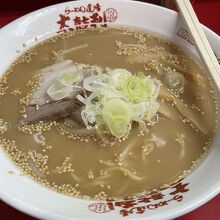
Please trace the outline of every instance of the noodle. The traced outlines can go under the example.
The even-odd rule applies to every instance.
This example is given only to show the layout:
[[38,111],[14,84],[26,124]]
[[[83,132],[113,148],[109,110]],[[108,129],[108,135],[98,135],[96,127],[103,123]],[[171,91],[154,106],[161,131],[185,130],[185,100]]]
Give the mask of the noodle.
[[144,179],[144,176],[141,177],[135,174],[135,172],[133,172],[127,168],[123,167],[121,167],[114,165],[116,166],[109,167],[111,168],[106,169],[106,171],[119,171],[123,172],[126,176],[130,177],[131,179],[136,181],[140,181]]

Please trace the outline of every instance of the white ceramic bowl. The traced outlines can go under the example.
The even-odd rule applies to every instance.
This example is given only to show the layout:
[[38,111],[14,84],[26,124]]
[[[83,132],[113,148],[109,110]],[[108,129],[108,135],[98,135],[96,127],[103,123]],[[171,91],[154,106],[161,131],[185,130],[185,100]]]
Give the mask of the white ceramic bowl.
[[[220,136],[216,135],[214,139],[211,150],[207,158],[191,175],[167,189],[161,191],[159,194],[129,201],[113,202],[101,202],[84,200],[66,196],[49,190],[27,177],[19,175],[20,171],[0,148],[0,198],[7,203],[20,210],[33,216],[43,219],[63,220],[78,219],[110,219],[151,219],[155,220],[160,219],[172,219],[196,208],[206,202],[217,194],[220,190],[220,177],[219,173],[220,161]],[[98,22],[95,17],[94,13],[98,13],[102,18],[102,23],[94,23],[98,26],[103,25],[113,26],[117,25],[128,26],[132,26],[159,34],[185,48],[196,55],[196,52],[192,44],[190,35],[175,12],[149,4],[125,0],[97,0],[95,1],[89,0],[84,1],[68,2],[45,8],[29,14],[11,23],[0,30],[0,73],[3,73],[14,59],[18,56],[16,50],[24,51],[22,44],[26,43],[28,47],[32,46],[35,42],[35,37],[42,40],[66,28],[77,28],[72,19],[76,16],[94,16],[90,20],[88,27],[93,23],[90,22]],[[220,57],[220,37],[204,26],[205,32],[217,56]],[[11,170],[15,171],[14,175],[8,174]],[[216,134],[218,134],[220,129],[218,125]]]

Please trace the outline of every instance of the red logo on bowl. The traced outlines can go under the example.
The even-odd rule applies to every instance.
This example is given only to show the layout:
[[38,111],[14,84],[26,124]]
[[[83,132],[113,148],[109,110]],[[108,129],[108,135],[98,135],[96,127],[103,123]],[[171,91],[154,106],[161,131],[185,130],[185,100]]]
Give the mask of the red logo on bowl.
[[113,22],[117,19],[118,15],[116,9],[112,8],[108,8],[104,10],[102,10],[102,8],[101,4],[97,3],[95,4],[90,4],[84,5],[77,7],[71,7],[73,8],[68,7],[65,9],[63,13],[59,14],[59,18],[57,22],[55,22],[59,25],[59,29],[58,32],[63,32],[69,30],[74,30],[101,27],[107,27],[109,22]]
[[89,205],[89,209],[92,211],[100,214],[105,213],[111,211],[118,211],[118,213],[124,217],[129,216],[133,214],[142,214],[148,211],[154,210],[164,206],[166,206],[174,202],[181,202],[183,199],[183,194],[190,190],[188,188],[189,183],[183,183],[183,179],[177,182],[170,185],[170,187],[162,189],[161,190],[157,192],[153,192],[145,196],[140,197],[136,199],[126,200],[118,200],[120,201],[109,200],[105,201],[107,202],[93,203]]

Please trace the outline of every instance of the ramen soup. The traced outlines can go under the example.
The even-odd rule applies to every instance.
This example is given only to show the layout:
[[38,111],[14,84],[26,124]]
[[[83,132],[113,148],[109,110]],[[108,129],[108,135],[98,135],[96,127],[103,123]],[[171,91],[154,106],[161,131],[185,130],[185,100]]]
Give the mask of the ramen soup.
[[62,193],[78,197],[95,199],[118,198],[132,198],[167,186],[178,179],[182,178],[192,170],[205,154],[211,144],[216,122],[216,102],[211,81],[204,69],[191,57],[178,47],[159,37],[138,30],[113,28],[62,33],[38,44],[21,55],[17,59],[2,77],[0,85],[0,144],[17,166],[21,168],[21,175],[28,175],[45,186]]

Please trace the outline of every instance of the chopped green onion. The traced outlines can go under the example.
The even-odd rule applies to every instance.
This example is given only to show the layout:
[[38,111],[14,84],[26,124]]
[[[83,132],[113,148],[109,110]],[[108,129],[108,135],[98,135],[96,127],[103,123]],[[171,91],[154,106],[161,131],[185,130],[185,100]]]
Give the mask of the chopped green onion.
[[65,72],[52,83],[47,90],[47,94],[54,100],[56,100],[56,101],[69,96],[73,90],[73,87],[74,83],[78,82],[81,78],[80,72],[76,71],[74,72]]
[[53,82],[50,86],[47,91],[47,94],[54,100],[59,100],[61,99],[69,96],[72,90],[72,86],[67,86],[63,85],[60,81],[57,80]]
[[66,86],[73,85],[73,83],[74,83],[80,80],[81,76],[81,74],[80,73],[76,71],[77,72],[67,72],[61,75],[58,79],[62,84]]
[[124,82],[131,76],[133,75],[127,70],[125,69],[115,69],[111,71],[109,71],[109,85],[110,85],[118,89],[122,89],[124,85]]
[[127,79],[124,85],[124,91],[127,95],[129,99],[132,103],[138,103],[143,102],[148,100],[148,98],[152,97],[156,90],[156,87],[154,81],[151,80],[146,77],[144,78],[140,78],[137,76],[132,76],[128,78]]
[[141,72],[136,75],[133,75],[128,71],[124,69],[116,69],[112,70],[108,69],[107,73],[100,74],[98,73],[92,76],[86,77],[83,82],[83,88],[91,94],[87,97],[77,96],[80,101],[85,105],[81,113],[82,118],[87,128],[103,130],[103,134],[107,131],[112,135],[118,138],[122,137],[130,132],[133,121],[137,121],[143,130],[146,126],[145,122],[155,123],[158,119],[156,114],[158,110],[159,106],[158,102],[156,101],[159,93],[160,85],[159,81],[148,76]]
[[130,131],[130,127],[131,115],[131,109],[128,103],[119,98],[113,98],[106,102],[103,109],[103,119],[110,131],[112,135],[113,135],[119,138]]

